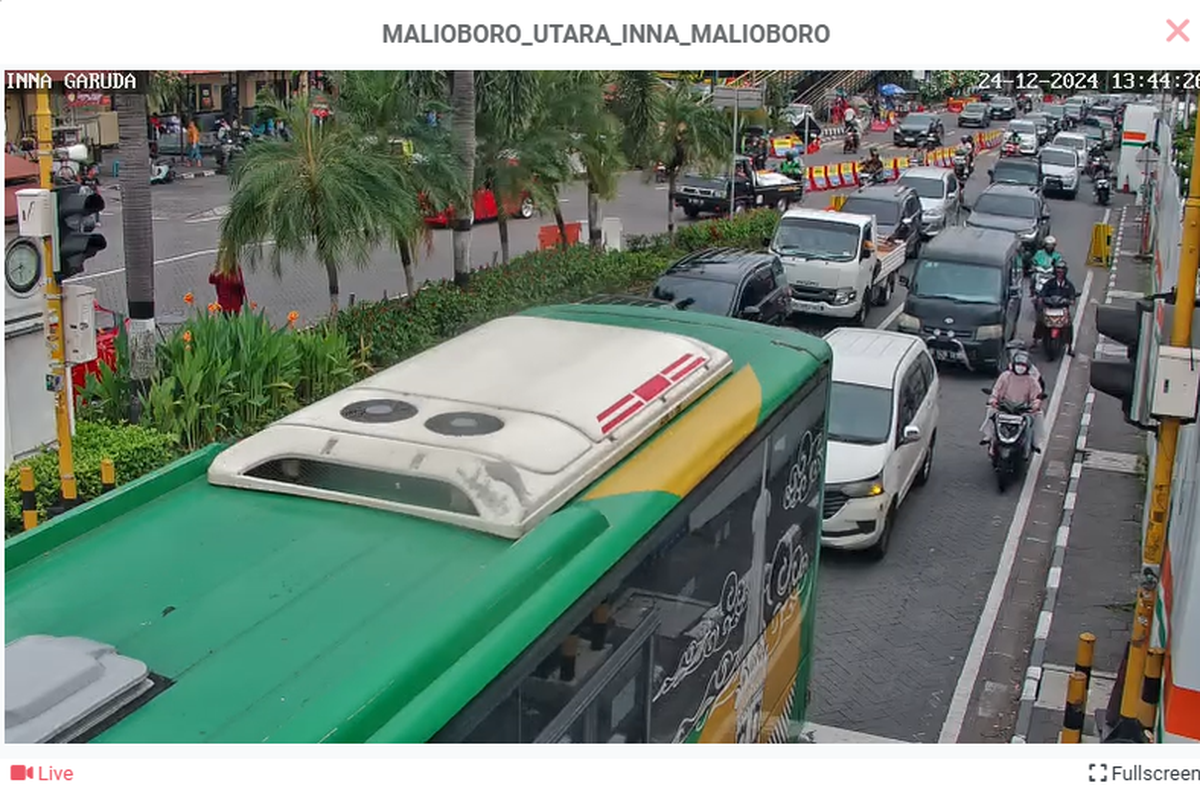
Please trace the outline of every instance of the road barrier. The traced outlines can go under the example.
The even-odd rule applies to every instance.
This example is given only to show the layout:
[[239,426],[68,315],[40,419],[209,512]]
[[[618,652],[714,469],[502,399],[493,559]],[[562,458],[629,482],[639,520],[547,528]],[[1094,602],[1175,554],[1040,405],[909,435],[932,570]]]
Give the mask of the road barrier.
[[[807,167],[806,191],[822,191],[863,185],[859,170],[860,160]],[[955,148],[941,147],[928,152],[925,158],[926,165],[949,168],[952,164]],[[978,132],[975,136],[975,146],[979,152],[993,149],[1001,143],[1003,136],[1003,131]],[[890,173],[889,180],[897,178],[899,173],[913,165],[907,156],[883,160],[885,173]]]
[[1086,265],[1106,268],[1110,265],[1112,257],[1112,249],[1113,231],[1112,226],[1102,223],[1096,223],[1093,227]]
[[101,460],[100,464],[101,486],[101,493],[106,493],[115,488],[116,484],[115,468],[114,463],[111,459],[106,458]]
[[1144,669],[1141,700],[1141,706],[1138,717],[1140,723],[1147,732],[1152,734],[1156,725],[1159,702],[1161,698],[1163,665],[1165,654],[1164,648],[1148,648]]
[[22,465],[19,470],[23,528],[27,532],[38,525],[38,516],[35,479],[32,467]]

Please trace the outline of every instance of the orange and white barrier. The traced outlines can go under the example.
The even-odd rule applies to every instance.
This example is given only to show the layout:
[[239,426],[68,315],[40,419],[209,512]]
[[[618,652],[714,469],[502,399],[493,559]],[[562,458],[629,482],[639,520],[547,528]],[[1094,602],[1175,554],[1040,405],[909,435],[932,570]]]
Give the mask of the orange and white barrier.
[[[863,182],[859,172],[861,162],[856,160],[825,165],[807,167],[807,191],[823,191],[833,189],[862,186]],[[955,148],[941,147],[927,152],[925,159],[925,165],[947,168],[952,167]],[[1003,139],[1003,131],[989,131],[976,134],[974,141],[977,151],[986,151],[999,146]],[[908,156],[884,160],[884,171],[889,180],[894,180],[904,170],[914,165]]]

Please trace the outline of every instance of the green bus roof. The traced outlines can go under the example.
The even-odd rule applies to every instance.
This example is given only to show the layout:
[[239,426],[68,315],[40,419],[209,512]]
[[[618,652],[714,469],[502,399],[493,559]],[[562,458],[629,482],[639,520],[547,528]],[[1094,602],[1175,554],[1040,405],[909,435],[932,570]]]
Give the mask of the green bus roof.
[[94,740],[108,743],[427,741],[565,611],[770,414],[829,364],[830,350],[822,340],[799,332],[666,308],[572,305],[534,309],[528,315],[682,334],[720,348],[733,358],[734,372],[585,492],[517,542],[391,512],[306,498],[212,486],[204,474],[221,447],[210,447],[6,543],[6,618],[8,642],[27,635],[79,636],[109,644],[175,683]]

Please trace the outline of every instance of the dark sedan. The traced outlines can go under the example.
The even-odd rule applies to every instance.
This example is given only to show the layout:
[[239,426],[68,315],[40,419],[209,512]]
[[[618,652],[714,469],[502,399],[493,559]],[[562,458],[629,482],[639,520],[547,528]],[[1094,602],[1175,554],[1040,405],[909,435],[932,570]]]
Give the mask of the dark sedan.
[[957,118],[958,127],[976,127],[985,128],[990,127],[991,118],[989,105],[985,103],[980,102],[967,104],[959,114]]
[[915,147],[929,144],[940,146],[944,140],[944,126],[937,115],[922,113],[913,113],[904,118],[894,132],[894,145],[901,147]]
[[1017,114],[1017,106],[1015,100],[1009,97],[1003,96],[994,97],[990,104],[990,112],[992,119],[1001,120],[1012,120],[1016,118]]

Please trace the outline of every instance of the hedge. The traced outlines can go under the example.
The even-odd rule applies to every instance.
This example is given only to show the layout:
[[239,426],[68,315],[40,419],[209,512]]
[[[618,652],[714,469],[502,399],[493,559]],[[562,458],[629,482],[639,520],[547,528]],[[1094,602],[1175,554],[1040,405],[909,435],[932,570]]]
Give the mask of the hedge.
[[628,237],[626,251],[602,252],[583,246],[533,252],[513,258],[507,265],[481,269],[472,274],[468,289],[462,290],[451,281],[430,282],[409,298],[358,304],[339,313],[337,327],[375,368],[387,367],[484,322],[541,305],[575,302],[600,293],[643,293],[672,262],[684,254],[708,247],[760,248],[773,231],[779,216],[774,210],[763,210],[728,219],[707,221],[678,229],[674,241],[667,235]]
[[[72,442],[75,472],[79,500],[86,501],[99,496],[101,490],[100,461],[105,458],[113,459],[118,484],[127,483],[171,462],[181,454],[175,438],[146,427],[79,420]],[[19,476],[21,466],[33,467],[39,516],[43,521],[48,507],[58,503],[60,496],[57,449],[48,449],[31,457],[10,465],[5,474],[5,538],[22,532],[22,514]]]

